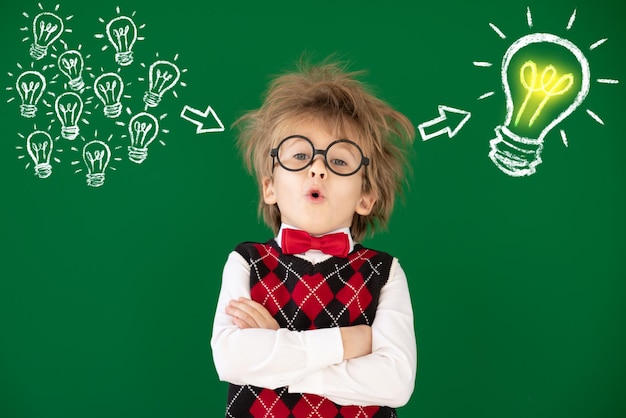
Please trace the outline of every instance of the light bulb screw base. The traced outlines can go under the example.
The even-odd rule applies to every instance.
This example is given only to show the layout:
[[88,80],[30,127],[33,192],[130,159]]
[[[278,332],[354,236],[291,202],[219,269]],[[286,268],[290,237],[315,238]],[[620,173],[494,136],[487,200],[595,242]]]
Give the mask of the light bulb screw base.
[[27,104],[21,104],[20,107],[21,116],[28,118],[34,118],[36,115],[37,108],[35,105]]
[[131,51],[127,51],[125,52],[120,52],[115,54],[115,59],[118,64],[122,66],[128,66],[132,64],[133,60],[133,52]]
[[528,176],[534,174],[536,170],[536,166],[542,162],[540,155],[543,148],[543,139],[535,139],[522,137],[512,132],[506,126],[499,126],[495,128],[496,137],[490,141],[491,150],[489,156],[492,161],[500,170],[509,175],[515,177]]
[[76,77],[78,78],[71,79],[68,83],[69,87],[74,91],[81,91],[85,86],[84,79],[83,81],[82,77]]
[[48,47],[44,45],[40,45],[36,43],[32,43],[29,51],[31,57],[36,60],[39,60],[43,58],[47,55],[47,51]]
[[147,148],[138,148],[133,146],[129,146],[128,149],[128,154],[130,161],[135,162],[133,163],[141,164],[147,157],[148,152]]
[[78,135],[80,131],[79,127],[77,126],[63,126],[61,130],[61,137],[65,139],[72,140],[74,140]]
[[160,103],[161,97],[159,94],[154,93],[150,91],[146,91],[144,95],[143,101],[145,102],[146,106],[151,107],[155,107]]
[[40,163],[35,166],[35,174],[40,178],[46,178],[50,176],[52,171],[52,168],[50,164],[46,163]]
[[122,110],[122,106],[121,103],[113,103],[115,104],[105,105],[104,110],[104,115],[109,118],[116,118],[120,116]]
[[88,186],[93,187],[100,187],[104,184],[105,180],[105,174],[103,173],[91,173],[86,175],[86,181]]

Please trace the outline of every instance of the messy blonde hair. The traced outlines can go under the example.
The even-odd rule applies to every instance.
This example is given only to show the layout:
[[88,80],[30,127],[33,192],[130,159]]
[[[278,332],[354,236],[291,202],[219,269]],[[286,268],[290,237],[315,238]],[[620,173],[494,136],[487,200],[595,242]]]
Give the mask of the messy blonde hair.
[[[259,109],[248,112],[234,123],[240,130],[237,143],[249,172],[255,176],[262,196],[262,178],[271,178],[273,166],[270,151],[285,135],[287,130],[304,121],[314,120],[323,124],[331,134],[342,136],[349,132],[356,136],[371,164],[364,169],[363,191],[377,198],[370,215],[364,216],[355,213],[352,221],[351,232],[356,241],[363,239],[368,232],[372,233],[377,229],[386,227],[394,205],[396,193],[401,193],[406,170],[410,169],[407,163],[407,153],[416,133],[408,118],[371,94],[363,84],[355,79],[363,72],[347,72],[340,63],[328,62],[317,65],[301,60],[296,71],[280,75],[270,84],[263,104]],[[267,205],[261,197],[258,210],[264,221],[276,234],[282,222],[277,205]]]

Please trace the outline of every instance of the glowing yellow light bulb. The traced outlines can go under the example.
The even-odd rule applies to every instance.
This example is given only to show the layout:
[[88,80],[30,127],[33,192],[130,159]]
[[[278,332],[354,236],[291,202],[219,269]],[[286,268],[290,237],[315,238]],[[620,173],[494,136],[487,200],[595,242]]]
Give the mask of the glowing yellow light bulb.
[[589,92],[590,80],[590,72],[589,63],[580,49],[570,41],[551,34],[543,33],[535,33],[519,38],[509,47],[503,57],[501,74],[504,93],[506,97],[506,116],[503,124],[495,128],[496,137],[490,143],[491,150],[489,156],[496,166],[506,174],[517,177],[531,175],[536,171],[536,166],[542,162],[541,155],[545,137],[551,130],[578,108]]

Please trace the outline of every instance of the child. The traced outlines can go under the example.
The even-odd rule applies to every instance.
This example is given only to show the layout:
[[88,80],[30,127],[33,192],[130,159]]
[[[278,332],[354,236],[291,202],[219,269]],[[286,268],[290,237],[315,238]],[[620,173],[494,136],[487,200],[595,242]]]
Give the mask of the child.
[[345,73],[338,64],[328,63],[317,66],[301,64],[297,72],[279,77],[271,84],[262,108],[248,113],[237,122],[241,128],[239,143],[249,169],[258,178],[261,197],[259,212],[277,235],[266,243],[243,242],[230,254],[225,265],[211,342],[215,364],[220,380],[230,382],[226,417],[396,417],[395,408],[407,404],[414,387],[417,357],[411,304],[406,277],[396,258],[385,253],[365,248],[357,243],[369,232],[385,226],[390,216],[396,192],[401,191],[406,160],[404,156],[415,135],[409,119],[369,93],[355,78],[355,73]]

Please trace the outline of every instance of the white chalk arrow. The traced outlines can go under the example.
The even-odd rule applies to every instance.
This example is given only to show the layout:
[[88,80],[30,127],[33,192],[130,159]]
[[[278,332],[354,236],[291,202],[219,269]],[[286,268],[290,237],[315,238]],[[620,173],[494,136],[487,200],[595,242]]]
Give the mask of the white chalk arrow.
[[[471,116],[470,112],[465,111],[442,105],[438,105],[438,109],[440,116],[429,121],[423,123],[418,126],[418,129],[423,140],[425,141],[446,133],[450,139],[455,136]],[[459,114],[461,117],[460,121],[455,124],[452,123],[450,116],[459,118]],[[451,126],[455,126],[452,129]]]
[[[185,105],[181,112],[180,117],[196,125],[196,134],[200,134],[214,132],[221,132],[225,130],[224,126],[215,112],[210,105],[207,108],[204,112],[200,111],[189,106]],[[217,127],[206,128],[205,125],[210,119],[217,123]]]

